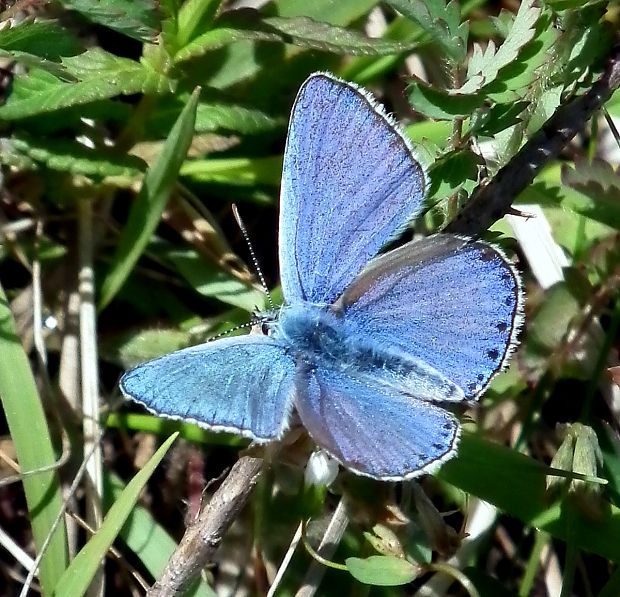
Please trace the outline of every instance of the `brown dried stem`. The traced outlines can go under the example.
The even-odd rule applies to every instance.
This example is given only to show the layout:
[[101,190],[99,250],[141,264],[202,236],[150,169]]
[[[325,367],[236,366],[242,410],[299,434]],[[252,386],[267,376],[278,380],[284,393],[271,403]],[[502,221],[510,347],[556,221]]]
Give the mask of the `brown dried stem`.
[[224,481],[204,507],[198,517],[187,529],[178,547],[171,557],[161,577],[146,594],[150,597],[174,597],[182,594],[212,558],[226,532],[242,509],[249,498],[262,472],[263,459],[250,456],[243,456],[237,461]]

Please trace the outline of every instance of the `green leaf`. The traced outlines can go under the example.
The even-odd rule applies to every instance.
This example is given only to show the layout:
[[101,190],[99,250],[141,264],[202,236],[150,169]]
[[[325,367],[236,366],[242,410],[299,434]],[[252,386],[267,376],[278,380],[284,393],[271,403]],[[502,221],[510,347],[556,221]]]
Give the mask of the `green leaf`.
[[[598,474],[598,470],[602,465],[602,454],[596,433],[591,427],[579,423],[575,423],[570,427],[576,436],[573,466],[573,471],[591,477],[596,477]],[[577,487],[582,488],[586,486],[586,482],[582,480],[574,480],[573,485]],[[601,486],[597,484],[591,486],[594,491],[600,491]]]
[[191,287],[204,296],[217,299],[227,304],[241,308],[250,313],[256,310],[263,310],[265,306],[265,293],[240,280],[227,271],[202,258],[194,250],[186,250],[176,249],[166,252],[166,257],[173,269],[186,279]]
[[13,90],[5,105],[0,106],[0,120],[13,120],[57,110],[119,95],[128,95],[137,93],[158,92],[165,88],[165,79],[141,64],[131,60],[117,57],[98,48],[94,48],[77,56],[63,59],[62,63],[68,76],[74,78],[77,82],[65,82],[40,69],[36,69],[26,74],[17,76],[14,81]]
[[179,47],[186,45],[194,36],[197,31],[203,31],[211,28],[211,24],[221,5],[223,0],[187,0],[181,6],[178,14],[177,25],[177,43]]
[[60,579],[54,590],[55,595],[69,595],[76,597],[84,595],[108,550],[116,538],[132,511],[139,498],[140,493],[178,435],[174,434],[167,439],[146,464],[131,480],[107,513],[101,526],[97,532],[80,551],[73,560]]
[[404,127],[407,135],[416,146],[426,141],[430,142],[443,149],[447,147],[452,130],[452,124],[445,121],[436,121],[424,120]]
[[[22,478],[36,550],[40,552],[57,515],[62,508],[63,494],[55,465],[56,459],[46,418],[28,357],[16,332],[14,318],[3,290],[0,286],[0,397],[11,437],[22,472],[35,472]],[[62,521],[53,534],[41,563],[39,571],[39,581],[45,594],[49,596],[67,565],[67,539],[65,527]]]
[[[415,110],[430,118],[450,120],[457,116],[467,117],[483,106],[484,102],[490,99],[496,102],[512,105],[523,96],[515,92],[531,84],[537,74],[538,69],[549,59],[548,51],[556,39],[556,33],[549,25],[549,17],[545,14],[543,18],[538,19],[535,35],[518,53],[518,58],[507,64],[498,72],[494,74],[494,80],[488,79],[481,73],[474,74],[464,86],[458,89],[441,90],[420,82],[414,82],[409,89],[409,100]],[[495,127],[495,134],[506,128]]]
[[530,110],[530,115],[527,130],[530,134],[535,133],[555,112],[561,103],[563,88],[562,86],[547,88],[540,95],[537,101],[533,103],[533,110]]
[[383,555],[387,555],[399,558],[405,558],[405,552],[401,541],[396,533],[389,527],[389,526],[379,523],[374,525],[371,532],[363,532],[365,538],[372,546],[376,551]]
[[[591,22],[579,22],[572,26],[561,39],[568,47],[566,61],[554,79],[566,86],[573,82],[580,81],[590,73],[594,65],[598,64],[609,53],[609,49],[612,42],[610,29],[604,20]],[[571,20],[580,19],[582,11],[576,11]]]
[[227,12],[215,24],[213,29],[199,36],[178,52],[174,58],[177,63],[197,57],[240,40],[255,40],[287,43],[310,49],[341,54],[364,55],[379,55],[403,52],[412,48],[416,44],[404,43],[376,38],[369,38],[360,33],[303,17],[290,18],[274,17],[262,17],[259,12],[249,9]]
[[[270,77],[275,75],[262,63],[267,56],[270,65],[276,56],[280,56],[283,50],[281,45],[271,44],[267,47],[262,47],[253,40],[242,40],[227,46],[217,53],[218,61],[215,66],[212,62],[211,55],[207,54],[203,59],[198,59],[195,64],[199,72],[204,70],[203,64],[208,64],[208,69],[205,74],[205,86],[220,90],[229,90],[245,86],[247,82],[253,79],[259,80],[261,87],[265,87]],[[275,64],[279,65],[277,70],[280,75],[282,66],[277,58]],[[185,70],[191,65],[184,65]]]
[[563,209],[585,216],[620,231],[620,203],[618,199],[618,181],[613,179],[617,176],[608,164],[597,160],[590,164],[586,162],[578,162],[574,170],[565,165],[561,170],[561,181],[566,186],[558,188],[559,179],[554,187],[551,177],[547,176],[548,182],[539,182],[533,185],[533,190],[538,191],[537,201],[543,205],[561,205]]
[[520,116],[529,104],[527,101],[518,101],[507,104],[497,104],[486,110],[483,108],[473,114],[468,134],[473,136],[492,137],[496,134],[509,128],[521,122]]
[[606,208],[610,216],[608,223],[612,226],[620,217],[620,168],[615,169],[607,162],[596,158],[590,162],[583,160],[576,160],[574,169],[564,164],[562,168],[562,183],[589,197],[598,203],[598,209]]
[[443,120],[452,120],[458,116],[465,117],[470,115],[475,110],[479,108],[483,105],[485,98],[483,94],[464,95],[456,93],[452,93],[429,86],[420,82],[415,82],[408,88],[408,98],[410,103],[414,110],[429,118]]
[[428,197],[436,201],[447,198],[463,187],[470,193],[476,185],[479,175],[479,168],[483,163],[482,157],[468,150],[461,151],[451,152],[443,156],[433,164],[429,170],[429,174],[431,181]]
[[[65,68],[60,63],[45,59],[33,54],[17,51],[8,52],[0,49],[0,57],[10,61],[14,61],[30,69],[40,69],[49,73],[62,80],[74,81],[73,77],[70,76]],[[10,90],[14,92],[14,86]]]
[[112,299],[126,280],[160,221],[163,210],[175,186],[179,170],[184,160],[193,137],[199,89],[194,92],[170,133],[157,160],[146,173],[141,190],[132,207],[127,222],[120,235],[118,247],[109,270],[103,282],[101,290],[100,308],[104,308]]
[[569,254],[577,258],[592,244],[610,236],[613,232],[612,225],[620,227],[620,211],[612,205],[601,205],[596,201],[560,183],[560,165],[548,169],[539,177],[536,182],[517,198],[517,209],[520,203],[536,203],[544,208],[545,214],[551,225],[556,240],[567,250]]
[[302,16],[333,25],[344,27],[366,15],[373,7],[377,5],[379,0],[314,0],[310,2],[306,0],[277,0],[273,6],[279,16],[288,18]]
[[[147,70],[139,63],[129,59],[120,57],[105,51],[98,47],[94,47],[79,55],[63,59],[63,63],[66,67],[68,72],[72,75],[79,81],[84,82],[92,80],[98,77],[109,77],[125,79],[129,75],[135,76]],[[121,82],[115,81],[116,86]]]
[[546,477],[548,470],[543,464],[514,450],[469,434],[463,434],[457,457],[443,465],[437,476],[464,491],[491,503],[504,512],[519,519],[529,526],[541,529],[560,539],[574,541],[577,548],[600,555],[615,562],[620,561],[620,543],[617,539],[620,534],[620,510],[607,502],[607,514],[603,520],[595,521],[579,512],[565,508],[561,501],[551,501],[546,491]]
[[99,0],[61,0],[65,8],[74,10],[97,24],[107,27],[127,36],[146,42],[153,41],[160,29],[160,17],[158,11],[158,2],[154,0],[107,0],[103,2]]
[[453,0],[446,5],[445,0],[388,0],[388,4],[408,18],[418,23],[454,62],[460,63],[465,59],[469,32],[468,26],[466,22],[461,23],[461,15],[458,1]]
[[547,2],[554,10],[559,11],[569,10],[577,8],[582,9],[592,5],[596,5],[605,4],[600,0],[547,0]]
[[0,49],[10,53],[21,52],[41,57],[47,60],[58,60],[62,57],[75,55],[82,51],[82,44],[68,31],[52,21],[39,21],[37,22],[26,22],[0,31]]
[[[556,284],[546,292],[546,299],[535,313],[530,318],[528,328],[528,341],[520,352],[526,366],[533,371],[537,369],[543,370],[548,366],[549,360],[558,350],[565,338],[568,330],[582,312],[584,299],[578,295],[586,295],[589,289],[585,287],[579,280],[572,278],[569,283],[563,282]],[[577,379],[588,379],[595,364],[594,356],[600,351],[600,338],[591,333],[584,333],[577,350],[573,351],[564,366],[565,373]]]
[[[196,133],[203,133],[223,130],[247,135],[262,133],[286,127],[286,119],[279,117],[273,117],[260,110],[237,105],[233,103],[216,103],[200,102],[197,107],[196,124]],[[156,135],[156,132],[164,129],[168,131],[184,105],[176,98],[171,97],[169,102],[157,109],[148,123],[148,130],[151,135]]]
[[[551,16],[543,11],[539,17],[536,27],[536,34],[520,51],[517,58],[512,62],[501,69],[497,78],[483,89],[488,96],[497,102],[509,102],[522,99],[527,88],[531,93],[531,86],[539,77],[539,70],[549,62],[554,57],[550,50],[558,40],[557,30],[553,28]],[[532,97],[526,98],[532,102]]]
[[279,186],[282,168],[282,156],[275,157],[249,158],[228,158],[197,160],[186,161],[181,169],[181,175],[202,182],[213,182],[238,185],[243,184],[255,185],[259,184],[275,186]]
[[[146,164],[138,157],[103,149],[92,149],[79,143],[61,139],[46,140],[42,138],[34,138],[23,136],[11,138],[7,143],[13,151],[51,169],[96,177],[117,176],[136,177],[146,169]],[[7,157],[4,151],[0,159],[3,160]]]
[[409,583],[416,578],[420,569],[404,559],[393,556],[371,556],[363,559],[354,557],[346,558],[345,563],[348,570],[353,577],[359,581],[366,584],[378,586],[397,586]]
[[475,44],[473,54],[469,62],[467,73],[467,81],[460,90],[461,93],[472,93],[496,79],[501,69],[516,60],[521,50],[534,36],[536,32],[535,26],[541,13],[540,9],[534,6],[535,0],[522,0],[517,15],[507,37],[500,47],[496,49],[495,43],[490,39],[484,52],[479,45]]
[[191,344],[191,338],[189,333],[175,328],[163,329],[149,329],[123,337],[111,349],[104,345],[100,352],[107,355],[125,368],[133,367],[148,360],[186,347]]
[[172,433],[178,433],[180,437],[189,441],[206,445],[219,445],[234,448],[244,448],[250,443],[248,439],[231,433],[208,431],[195,424],[167,419],[158,416],[132,413],[110,413],[106,420],[106,428],[145,432],[160,436],[166,436]]
[[200,103],[197,110],[196,127],[196,132],[208,132],[222,129],[243,134],[253,134],[262,133],[286,126],[286,119],[271,116],[259,110],[233,104],[215,103]]
[[[377,57],[357,57],[347,62],[338,72],[343,79],[353,81],[363,85],[370,81],[375,81],[380,77],[388,75],[398,67],[402,59],[399,55]],[[399,15],[389,23],[381,38],[421,45],[427,36],[419,25]]]

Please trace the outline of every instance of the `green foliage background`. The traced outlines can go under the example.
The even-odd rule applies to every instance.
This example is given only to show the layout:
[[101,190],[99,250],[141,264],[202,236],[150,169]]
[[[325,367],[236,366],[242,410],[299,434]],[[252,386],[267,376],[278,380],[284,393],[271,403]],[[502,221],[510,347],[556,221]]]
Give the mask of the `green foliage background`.
[[[82,595],[94,581],[104,556],[107,591],[128,589],[157,579],[183,531],[185,508],[195,513],[204,485],[222,474],[247,444],[234,437],[157,419],[120,402],[116,382],[123,370],[150,357],[199,342],[247,321],[253,311],[266,307],[229,205],[237,202],[277,299],[277,204],[287,116],[298,87],[311,72],[324,69],[371,89],[403,123],[431,177],[426,214],[411,226],[422,234],[439,230],[457,215],[477,187],[487,182],[559,108],[588,89],[601,73],[617,39],[618,3],[600,1],[524,0],[503,11],[487,0],[314,0],[277,0],[242,10],[219,0],[71,1],[46,4],[18,2],[1,13],[0,50],[6,84],[0,109],[2,193],[0,207],[0,395],[5,415],[2,432],[24,478],[0,488],[0,523],[26,552],[43,554],[37,579],[45,595]],[[224,541],[215,568],[204,573],[192,594],[230,594],[231,586],[264,595],[300,521],[308,519],[307,541],[317,545],[336,502],[347,499],[350,523],[333,557],[337,570],[327,569],[317,594],[408,595],[426,585],[446,594],[495,595],[617,595],[620,590],[620,453],[618,449],[617,387],[606,372],[618,362],[620,259],[620,204],[619,151],[608,122],[620,115],[619,91],[606,104],[607,117],[579,123],[580,135],[512,203],[516,211],[536,208],[544,232],[523,229],[516,235],[505,217],[484,234],[514,257],[527,285],[526,322],[511,368],[496,378],[479,408],[469,414],[459,456],[422,483],[426,499],[414,487],[372,483],[343,472],[328,492],[303,487],[303,468],[312,445],[299,438],[264,475],[252,501]],[[53,524],[61,509],[82,513],[98,500],[80,481],[80,462],[94,451],[106,461],[94,466],[105,489],[102,526],[88,542],[68,518]],[[299,547],[286,570],[277,595],[295,595],[313,560],[308,550]],[[6,579],[17,592],[24,569],[3,552]],[[553,281],[536,266],[550,261],[560,265]],[[464,536],[464,523],[484,519],[483,531]],[[67,503],[62,492],[78,474],[76,498]],[[81,402],[89,386],[103,404]],[[85,430],[101,432],[103,453]],[[121,558],[106,557],[113,541]],[[177,430],[180,440],[165,439]]]

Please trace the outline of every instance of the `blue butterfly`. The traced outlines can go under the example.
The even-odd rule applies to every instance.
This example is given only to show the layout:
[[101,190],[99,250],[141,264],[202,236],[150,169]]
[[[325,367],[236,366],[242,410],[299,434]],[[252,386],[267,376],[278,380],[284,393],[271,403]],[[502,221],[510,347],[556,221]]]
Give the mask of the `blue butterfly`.
[[120,385],[123,393],[156,414],[195,423],[208,429],[234,432],[264,443],[284,436],[294,408],[313,440],[352,472],[384,480],[402,480],[428,472],[455,455],[460,431],[458,419],[443,406],[477,400],[514,349],[521,310],[521,290],[517,273],[499,250],[485,243],[450,235],[436,235],[413,241],[376,258],[380,249],[422,211],[426,185],[425,173],[403,133],[367,91],[322,72],[311,75],[301,87],[292,111],[284,157],[280,211],[279,256],[285,306],[263,317],[264,334],[225,338],[169,354],[141,365],[123,375]]

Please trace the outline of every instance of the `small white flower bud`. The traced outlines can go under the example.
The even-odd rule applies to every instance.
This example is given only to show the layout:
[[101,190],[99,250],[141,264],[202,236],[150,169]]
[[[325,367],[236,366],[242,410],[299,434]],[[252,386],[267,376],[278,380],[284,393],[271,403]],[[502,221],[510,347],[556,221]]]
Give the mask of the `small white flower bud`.
[[338,463],[325,452],[321,450],[311,454],[308,461],[305,472],[305,484],[309,486],[312,485],[318,485],[329,486],[335,480],[338,473]]

